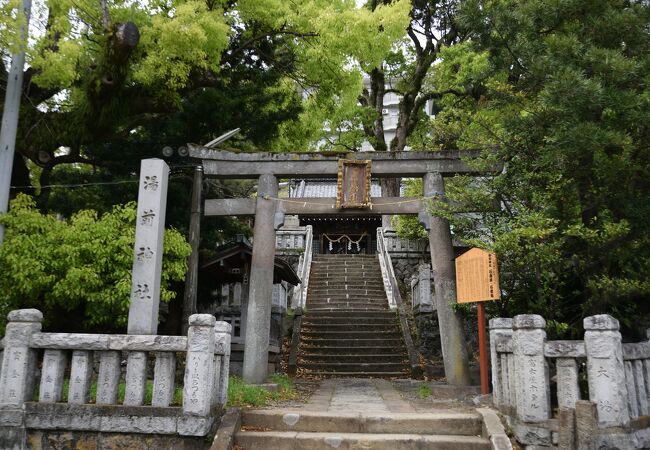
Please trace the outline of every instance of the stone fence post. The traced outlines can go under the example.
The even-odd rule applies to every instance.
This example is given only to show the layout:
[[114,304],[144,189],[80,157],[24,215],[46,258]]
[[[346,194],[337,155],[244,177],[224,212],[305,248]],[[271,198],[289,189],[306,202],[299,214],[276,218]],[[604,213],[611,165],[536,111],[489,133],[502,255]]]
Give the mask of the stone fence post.
[[231,348],[231,334],[232,328],[229,323],[222,321],[217,321],[215,327],[215,337],[216,341],[215,348],[215,380],[216,384],[214,387],[214,406],[223,407],[227,400],[229,368]]
[[12,310],[8,316],[8,323],[6,327],[0,382],[0,404],[15,406],[22,406],[24,402],[31,399],[34,388],[34,383],[37,358],[37,351],[29,348],[32,333],[41,332],[43,316],[39,310],[33,309]]
[[509,318],[494,318],[489,321],[489,333],[491,360],[492,379],[493,391],[493,401],[498,408],[514,406],[514,399],[510,400],[514,395],[514,391],[510,392],[510,382],[509,377],[514,375],[509,369],[508,359],[513,356],[506,353],[499,354],[497,351],[497,340],[505,338],[512,338],[513,332],[512,328],[513,324],[513,320]]
[[583,322],[585,332],[584,339],[587,356],[587,367],[590,399],[596,406],[599,426],[608,427],[627,426],[630,420],[627,404],[627,390],[625,382],[625,368],[623,360],[622,338],[620,333],[618,320],[608,315],[604,314],[587,317]]
[[207,314],[194,314],[189,317],[189,323],[183,398],[183,412],[188,415],[203,416],[209,415],[211,411],[213,385],[215,381],[215,365],[214,361],[215,345],[215,326],[216,320],[214,316]]
[[531,423],[542,422],[550,418],[550,387],[548,369],[544,354],[544,345],[546,340],[545,321],[540,315],[516,315],[513,322],[513,350],[515,361],[516,383],[516,402],[517,416],[521,421]]
[[418,280],[416,289],[419,291],[417,293],[418,303],[416,312],[423,313],[431,312],[434,310],[431,286],[431,268],[429,264],[420,264],[418,267]]

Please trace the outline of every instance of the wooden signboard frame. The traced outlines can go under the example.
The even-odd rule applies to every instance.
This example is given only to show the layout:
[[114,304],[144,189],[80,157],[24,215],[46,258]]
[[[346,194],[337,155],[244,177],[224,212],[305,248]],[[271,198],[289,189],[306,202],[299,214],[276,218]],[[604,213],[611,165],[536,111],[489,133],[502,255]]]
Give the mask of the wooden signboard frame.
[[456,261],[457,303],[463,303],[480,302],[500,299],[500,291],[497,260],[495,254],[478,248],[473,248],[457,258]]
[[338,162],[338,172],[337,189],[336,208],[366,208],[370,206],[371,200],[371,160],[348,160],[340,159]]
[[487,340],[485,322],[485,301],[497,300],[501,298],[500,291],[497,259],[495,253],[477,248],[473,248],[456,258],[456,289],[457,303],[468,303],[477,302],[479,341],[479,350],[481,389],[482,394],[489,394],[488,375]]

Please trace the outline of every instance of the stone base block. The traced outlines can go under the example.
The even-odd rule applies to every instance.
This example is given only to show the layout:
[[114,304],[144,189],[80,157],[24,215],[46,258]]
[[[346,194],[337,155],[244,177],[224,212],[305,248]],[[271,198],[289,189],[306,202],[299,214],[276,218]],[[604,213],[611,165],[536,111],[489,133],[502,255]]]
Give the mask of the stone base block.
[[116,433],[104,433],[84,431],[54,431],[34,430],[27,433],[27,448],[34,450],[59,449],[80,450],[108,450],[137,449],[160,450],[176,449],[181,450],[206,450],[209,446],[203,437],[170,436],[166,435],[151,435]]
[[26,403],[25,416],[25,425],[30,430],[58,430],[126,433],[195,436],[205,436],[211,432],[215,415],[208,417],[185,416],[181,407],[154,407],[102,405],[71,405],[63,403],[53,404],[31,403]]
[[529,446],[533,446],[552,447],[552,442],[551,431],[543,427],[537,426],[533,424],[519,422],[514,424],[514,433],[517,440],[522,444]]

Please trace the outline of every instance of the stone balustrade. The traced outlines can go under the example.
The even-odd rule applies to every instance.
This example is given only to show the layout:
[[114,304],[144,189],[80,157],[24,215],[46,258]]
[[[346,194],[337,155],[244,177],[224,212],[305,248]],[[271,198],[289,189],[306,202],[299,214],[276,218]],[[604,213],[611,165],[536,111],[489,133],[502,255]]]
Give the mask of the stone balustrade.
[[383,236],[385,243],[385,250],[395,257],[407,257],[414,254],[419,255],[427,255],[429,252],[429,243],[428,239],[407,239],[399,237],[395,231],[387,229],[384,229]]
[[431,281],[432,281],[431,268],[429,264],[420,264],[416,273],[411,280],[411,305],[414,313],[429,313],[435,310],[433,302],[432,288]]
[[[77,333],[41,333],[42,313],[34,309],[12,311],[8,316],[0,374],[0,441],[13,437],[24,443],[25,430],[76,430],[103,432],[172,434],[183,436],[205,436],[210,432],[217,413],[226,401],[230,355],[231,325],[225,322],[217,322],[212,315],[198,314],[190,316],[188,336],[83,334]],[[183,354],[185,359],[182,406],[171,406],[174,397],[178,354]],[[145,401],[148,383],[152,390],[150,403]],[[122,386],[124,391],[122,404],[118,404],[119,391]],[[18,441],[13,447],[23,448]],[[64,385],[68,392],[64,398]],[[121,369],[126,360],[126,370]]]
[[286,229],[282,228],[276,231],[276,253],[280,255],[293,252],[303,252],[305,249],[307,244],[310,240],[308,235],[311,230],[311,225],[306,227],[297,227],[294,229]]
[[493,395],[494,404],[506,415],[519,442],[527,446],[548,447],[563,449],[586,448],[645,448],[650,446],[650,421],[648,400],[650,396],[650,340],[639,343],[623,344],[617,320],[608,315],[598,315],[585,318],[583,323],[585,332],[583,341],[546,341],[545,320],[539,315],[518,315],[514,319],[498,318],[490,320],[490,341]]
[[[313,234],[313,229],[311,225],[302,227],[296,225],[289,227],[283,227],[276,232],[276,254],[281,255],[299,255],[296,272],[301,281],[300,285],[294,287],[291,299],[291,309],[304,308],[305,304],[309,281],[312,258]],[[283,310],[286,311],[286,299]]]

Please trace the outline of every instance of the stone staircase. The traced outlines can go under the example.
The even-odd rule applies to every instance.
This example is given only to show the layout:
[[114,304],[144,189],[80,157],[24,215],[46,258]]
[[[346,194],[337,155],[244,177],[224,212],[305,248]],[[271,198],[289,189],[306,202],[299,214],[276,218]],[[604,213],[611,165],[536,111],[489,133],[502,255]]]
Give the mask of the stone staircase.
[[483,436],[483,421],[478,413],[412,413],[366,414],[343,412],[320,412],[302,411],[288,412],[273,410],[251,410],[243,412],[241,429],[235,433],[235,444],[241,449],[252,450],[263,449],[267,450],[304,449],[317,450],[346,449],[401,450],[429,449],[448,450],[486,450],[491,449],[490,441]]
[[311,269],[311,274],[306,306],[302,321],[300,346],[297,366],[299,374],[332,377],[409,377],[408,359],[396,313],[389,310],[378,259],[371,255],[315,255]]

